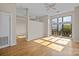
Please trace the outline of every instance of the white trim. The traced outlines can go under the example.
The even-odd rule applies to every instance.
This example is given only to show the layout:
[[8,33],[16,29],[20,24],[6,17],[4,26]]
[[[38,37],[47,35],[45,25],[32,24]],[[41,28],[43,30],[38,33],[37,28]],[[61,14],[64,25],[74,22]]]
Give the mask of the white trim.
[[12,46],[16,45],[16,43],[12,43],[8,46]]
[[9,22],[9,39],[10,37],[9,42],[9,46],[12,46],[13,45],[12,40],[12,35],[13,37],[12,32],[12,14],[8,13],[9,17],[10,15],[9,19],[10,17]]
[[3,45],[5,46],[0,46],[0,49],[3,48],[10,46],[8,45]]

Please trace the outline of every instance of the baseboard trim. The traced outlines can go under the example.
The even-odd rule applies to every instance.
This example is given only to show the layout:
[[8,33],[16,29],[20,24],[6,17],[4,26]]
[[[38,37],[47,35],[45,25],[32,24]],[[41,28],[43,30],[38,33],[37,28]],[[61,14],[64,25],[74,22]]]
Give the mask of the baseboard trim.
[[9,46],[10,45],[3,45],[5,46],[0,46],[0,50],[2,48],[5,48]]

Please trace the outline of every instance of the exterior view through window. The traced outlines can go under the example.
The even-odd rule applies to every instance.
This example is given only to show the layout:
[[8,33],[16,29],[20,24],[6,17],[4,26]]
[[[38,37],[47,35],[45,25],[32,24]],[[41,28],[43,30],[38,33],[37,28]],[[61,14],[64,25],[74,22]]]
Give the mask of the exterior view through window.
[[64,36],[71,37],[72,31],[72,23],[71,18],[72,20],[71,16],[64,16],[66,17],[61,17],[52,19],[52,34],[55,35],[59,35]]

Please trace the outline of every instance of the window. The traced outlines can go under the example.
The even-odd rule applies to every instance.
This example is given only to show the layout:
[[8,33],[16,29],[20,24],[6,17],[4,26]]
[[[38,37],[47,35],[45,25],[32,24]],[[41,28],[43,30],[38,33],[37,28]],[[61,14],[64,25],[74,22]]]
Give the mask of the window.
[[57,30],[57,24],[53,24],[52,27],[53,30]]
[[67,17],[63,17],[63,22],[67,23],[65,22],[71,22],[71,16],[65,16]]
[[52,22],[53,24],[57,23],[57,18],[53,19],[52,18]]
[[58,23],[62,23],[62,17],[60,18],[58,18]]
[[58,31],[61,31],[62,29],[62,24],[59,24],[58,27]]
[[64,16],[66,17],[61,17],[52,19],[52,31],[53,35],[54,33],[58,35],[67,36],[69,37],[71,34],[72,29],[71,31],[72,27],[71,26],[71,16]]

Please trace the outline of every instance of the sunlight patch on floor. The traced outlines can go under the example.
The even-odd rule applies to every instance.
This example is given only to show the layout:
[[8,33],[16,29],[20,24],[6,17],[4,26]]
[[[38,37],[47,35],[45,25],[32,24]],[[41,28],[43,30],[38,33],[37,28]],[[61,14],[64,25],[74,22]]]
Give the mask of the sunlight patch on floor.
[[48,40],[53,39],[55,37],[52,36],[43,38],[41,39]]
[[48,47],[52,49],[60,52],[61,51],[65,48],[64,47],[53,43],[47,46]]
[[41,38],[45,40],[50,40],[50,38]]
[[45,42],[43,40],[37,39],[39,40],[34,40],[34,42],[38,43]]
[[40,44],[46,46],[51,43],[49,42],[44,42]]
[[53,38],[56,40],[60,40],[62,38],[58,37]]
[[61,39],[56,41],[56,43],[64,45],[67,45],[70,41],[70,39],[61,38]]
[[64,45],[67,45],[69,42],[65,40],[59,40],[57,41],[56,42],[56,43]]
[[72,41],[70,39],[66,38],[61,38],[61,40],[70,41]]
[[51,39],[49,40],[48,41],[54,42],[58,40],[59,39]]
[[60,52],[64,49],[64,48],[71,40],[67,38],[57,37],[49,36],[51,37],[47,37],[35,40],[33,41],[47,47],[57,51]]

